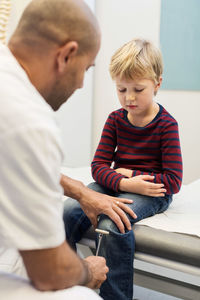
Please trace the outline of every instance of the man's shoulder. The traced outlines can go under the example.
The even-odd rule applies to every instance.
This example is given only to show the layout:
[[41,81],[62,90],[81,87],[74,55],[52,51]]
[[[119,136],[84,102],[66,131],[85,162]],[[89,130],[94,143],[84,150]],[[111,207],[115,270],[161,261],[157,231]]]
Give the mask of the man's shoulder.
[[0,126],[0,136],[8,134],[15,131],[15,132],[29,129],[34,128],[47,128],[54,131],[57,127],[54,114],[49,108],[41,103],[37,103],[38,99],[31,93],[25,93],[22,97],[22,95],[15,96],[8,93],[1,101],[1,106],[2,108],[0,112],[1,123]]
[[47,128],[48,127],[52,129],[57,127],[55,120],[55,115],[52,109],[31,83],[28,78],[24,71],[14,67],[8,65],[7,71],[3,69],[0,69],[0,78],[1,82],[0,91],[1,96],[0,101],[1,108],[0,113],[1,122],[0,125],[0,137],[12,131],[16,131],[23,128],[25,129],[27,128],[43,126]]

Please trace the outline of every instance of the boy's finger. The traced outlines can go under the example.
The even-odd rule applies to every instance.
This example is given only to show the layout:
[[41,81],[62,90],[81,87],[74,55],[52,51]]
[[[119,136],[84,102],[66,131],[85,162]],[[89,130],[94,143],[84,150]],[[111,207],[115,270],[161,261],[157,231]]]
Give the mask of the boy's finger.
[[164,184],[160,183],[162,184],[158,183],[149,183],[149,188],[151,188],[155,189],[156,188],[157,189],[164,188]]
[[144,180],[153,180],[155,177],[156,176],[150,175],[141,175],[141,178]]

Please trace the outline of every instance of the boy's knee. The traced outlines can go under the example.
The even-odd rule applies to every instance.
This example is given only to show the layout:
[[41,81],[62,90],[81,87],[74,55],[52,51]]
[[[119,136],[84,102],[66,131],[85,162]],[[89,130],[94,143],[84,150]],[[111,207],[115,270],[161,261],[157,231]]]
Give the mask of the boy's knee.
[[109,232],[111,231],[114,232],[119,232],[119,230],[115,223],[112,220],[106,216],[102,216],[102,218],[101,216],[98,224],[98,228]]

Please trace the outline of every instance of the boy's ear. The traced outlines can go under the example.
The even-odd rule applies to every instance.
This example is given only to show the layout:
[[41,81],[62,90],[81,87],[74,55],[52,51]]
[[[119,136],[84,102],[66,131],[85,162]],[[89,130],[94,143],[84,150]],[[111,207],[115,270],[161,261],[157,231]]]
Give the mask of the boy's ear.
[[159,90],[160,87],[162,82],[162,76],[160,76],[159,81],[156,85],[155,88],[154,95],[156,95],[158,90]]
[[162,76],[160,76],[159,81],[158,85],[159,83],[159,89],[162,83],[162,79],[163,80]]
[[64,45],[58,49],[56,60],[57,62],[57,70],[60,74],[61,73],[66,70],[66,66],[68,66],[70,59],[77,55],[78,47],[78,43],[75,41],[71,41],[69,42],[68,42]]

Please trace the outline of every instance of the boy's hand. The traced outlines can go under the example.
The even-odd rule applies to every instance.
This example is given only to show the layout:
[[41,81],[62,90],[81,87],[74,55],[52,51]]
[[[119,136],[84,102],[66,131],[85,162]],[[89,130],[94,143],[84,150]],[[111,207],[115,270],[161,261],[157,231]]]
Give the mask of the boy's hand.
[[91,279],[90,280],[86,286],[92,289],[96,289],[100,288],[101,284],[105,281],[107,277],[106,274],[107,274],[109,270],[106,264],[105,258],[97,256],[90,256],[86,258],[85,257],[84,262],[87,264],[88,270],[90,274]]
[[124,168],[119,168],[115,169],[116,172],[121,174],[127,177],[132,177],[133,170]]
[[148,196],[157,197],[161,197],[165,196],[166,191],[168,191],[164,188],[164,184],[161,184],[150,182],[149,181],[154,179],[154,176],[148,175],[140,175],[133,177],[129,178],[125,178],[121,179],[119,186],[120,190],[123,191],[133,193],[135,193]]

